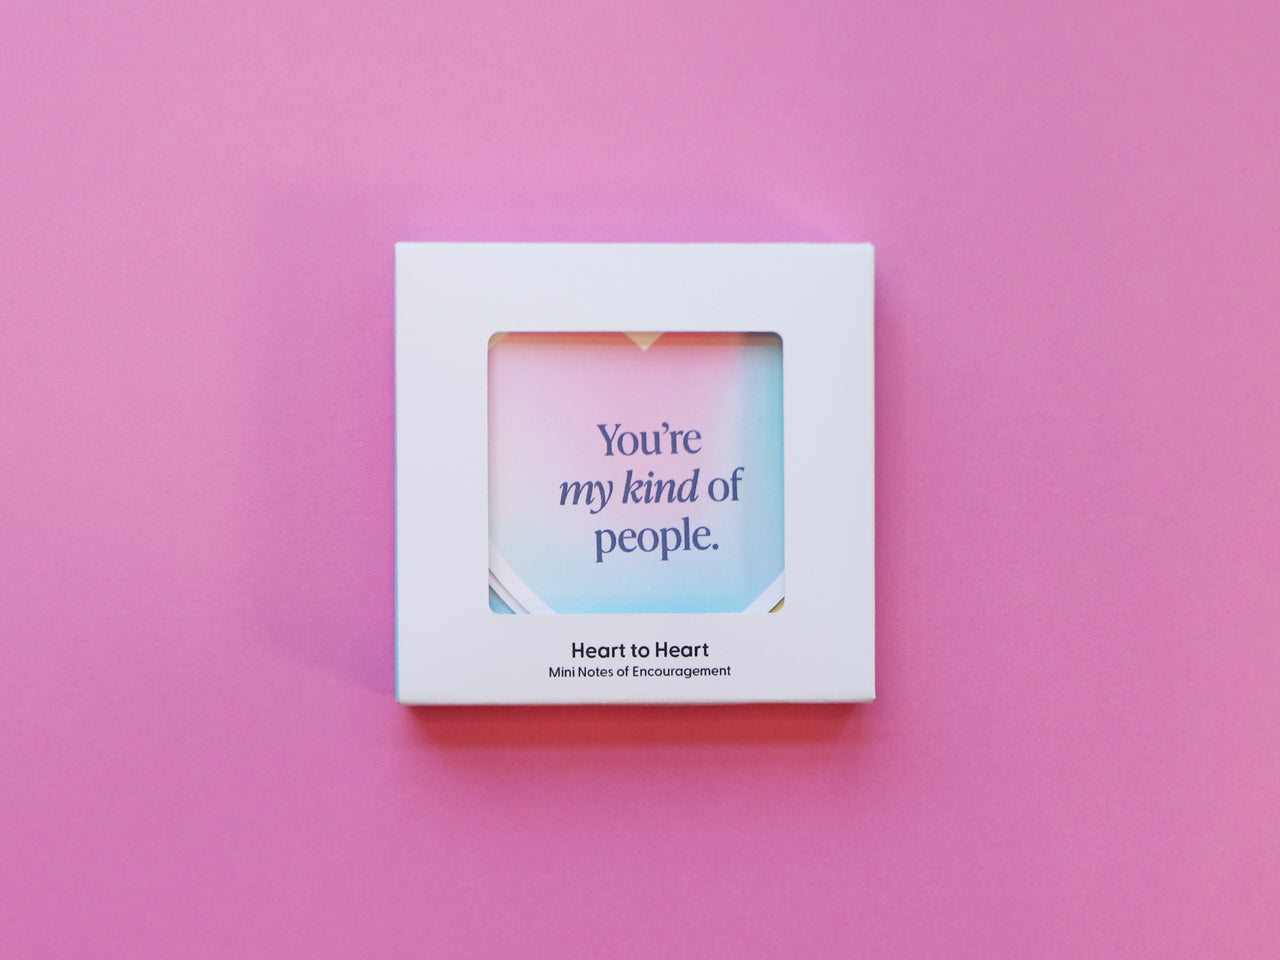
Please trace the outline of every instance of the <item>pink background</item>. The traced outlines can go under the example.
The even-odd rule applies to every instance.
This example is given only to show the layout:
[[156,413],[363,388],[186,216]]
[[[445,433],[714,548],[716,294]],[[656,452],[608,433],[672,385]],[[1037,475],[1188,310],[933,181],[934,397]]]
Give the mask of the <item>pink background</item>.
[[[275,4],[8,4],[0,44],[0,935],[8,956],[591,956],[1182,957],[1271,955],[1280,936],[1280,589],[1280,330],[1279,9],[1274,3],[635,3]],[[878,247],[879,700],[869,707],[411,710],[393,703],[392,243],[399,239],[874,241]]]

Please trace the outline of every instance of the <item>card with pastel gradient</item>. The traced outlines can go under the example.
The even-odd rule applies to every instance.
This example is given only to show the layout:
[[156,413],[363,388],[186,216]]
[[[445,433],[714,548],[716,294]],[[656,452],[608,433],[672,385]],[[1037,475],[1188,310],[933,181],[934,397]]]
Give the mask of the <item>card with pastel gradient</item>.
[[782,339],[772,332],[521,333],[494,334],[488,354],[489,603],[496,613],[766,613],[781,608],[784,594],[784,548]]

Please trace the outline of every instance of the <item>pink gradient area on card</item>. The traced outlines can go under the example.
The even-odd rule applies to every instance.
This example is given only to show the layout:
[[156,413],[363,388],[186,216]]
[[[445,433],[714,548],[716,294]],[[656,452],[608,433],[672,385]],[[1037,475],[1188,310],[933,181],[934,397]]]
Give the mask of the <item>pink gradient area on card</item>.
[[783,568],[782,341],[774,334],[669,333],[637,340],[620,333],[579,334],[504,334],[489,349],[489,451],[490,543],[496,554],[493,573],[518,600],[523,594],[563,613],[743,612],[772,590],[764,611],[780,601]]

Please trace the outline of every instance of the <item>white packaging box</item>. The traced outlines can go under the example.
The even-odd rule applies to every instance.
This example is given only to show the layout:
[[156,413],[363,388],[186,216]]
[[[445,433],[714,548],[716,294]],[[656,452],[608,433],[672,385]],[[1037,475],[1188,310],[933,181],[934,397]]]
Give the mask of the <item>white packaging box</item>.
[[[874,398],[873,249],[868,244],[400,244],[396,248],[396,697],[407,704],[863,702],[874,698]],[[717,595],[701,608],[687,589],[733,551],[709,550],[713,527],[746,540],[763,535],[766,500],[751,500],[760,469],[737,467],[744,495],[710,485],[717,450],[733,461],[731,438],[702,430],[692,445],[671,433],[694,422],[680,406],[715,400],[697,392],[676,395],[652,430],[668,465],[706,464],[696,504],[670,504],[669,526],[641,527],[646,509],[616,499],[597,515],[574,505],[547,466],[565,451],[564,480],[592,480],[569,462],[593,442],[600,481],[622,484],[626,467],[656,466],[660,458],[623,463],[606,435],[632,426],[628,380],[584,365],[581,385],[571,373],[545,394],[522,394],[534,405],[575,389],[600,395],[574,422],[556,423],[551,411],[522,421],[545,431],[546,458],[516,469],[538,506],[523,513],[504,499],[512,476],[490,486],[490,346],[497,334],[516,334],[507,345],[542,342],[529,334],[569,334],[617,356],[616,342],[663,345],[622,361],[683,362],[669,346],[700,342],[687,334],[777,334],[781,339],[781,503],[785,578],[768,585],[752,606]],[[687,605],[717,612],[551,612],[562,609],[664,609],[663,582]],[[525,526],[500,546],[490,542],[491,494],[506,523]],[[609,578],[633,570],[643,597],[617,599]],[[538,563],[538,535],[571,560]],[[494,430],[509,422],[510,400],[494,414]],[[540,587],[554,565],[557,585]],[[772,590],[786,599],[774,613]]]

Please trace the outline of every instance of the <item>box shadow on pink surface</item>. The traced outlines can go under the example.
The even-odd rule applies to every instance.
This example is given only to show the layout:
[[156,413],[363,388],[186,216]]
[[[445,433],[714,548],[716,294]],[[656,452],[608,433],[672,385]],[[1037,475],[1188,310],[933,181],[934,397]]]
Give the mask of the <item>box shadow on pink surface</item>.
[[861,704],[737,704],[668,706],[655,705],[500,707],[406,707],[423,739],[435,746],[453,748],[480,747],[580,747],[720,744],[734,746],[803,744],[862,737]]

